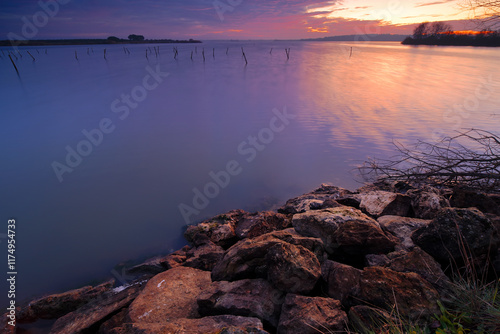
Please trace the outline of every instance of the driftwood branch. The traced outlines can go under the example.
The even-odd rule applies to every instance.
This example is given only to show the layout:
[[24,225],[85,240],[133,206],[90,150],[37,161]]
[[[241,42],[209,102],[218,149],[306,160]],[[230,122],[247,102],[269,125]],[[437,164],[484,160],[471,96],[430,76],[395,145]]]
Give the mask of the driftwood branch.
[[398,143],[394,143],[398,153],[396,157],[386,160],[369,159],[358,169],[364,180],[369,182],[380,181],[405,181],[416,184],[430,184],[436,186],[452,186],[461,185],[486,191],[500,191],[500,139],[499,135],[483,130],[471,129],[456,136],[446,138],[437,143],[432,143],[420,141],[414,147],[410,149]]

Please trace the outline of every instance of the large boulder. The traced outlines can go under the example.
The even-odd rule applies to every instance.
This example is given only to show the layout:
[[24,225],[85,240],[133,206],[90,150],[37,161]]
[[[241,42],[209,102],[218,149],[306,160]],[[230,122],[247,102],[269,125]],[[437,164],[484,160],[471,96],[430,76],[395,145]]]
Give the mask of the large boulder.
[[380,267],[369,267],[364,270],[361,276],[360,285],[360,290],[357,298],[368,305],[375,306],[391,311],[396,311],[396,308],[402,318],[416,321],[428,319],[439,312],[439,308],[437,302],[439,299],[439,294],[431,285],[419,275],[415,273],[403,273]]
[[204,316],[209,316],[225,314],[254,317],[261,319],[264,323],[277,328],[282,303],[284,300],[284,293],[274,288],[270,283],[263,279],[246,279],[233,282],[222,281],[218,282],[213,282],[203,293],[198,296],[199,313]]
[[322,278],[326,285],[326,292],[328,296],[341,302],[344,306],[348,307],[354,304],[353,296],[355,296],[359,294],[362,270],[340,263],[328,260],[322,266]]
[[199,319],[174,319],[168,322],[156,323],[127,323],[108,332],[108,334],[168,334],[172,333],[207,334],[267,334],[268,332],[264,331],[262,323],[259,319],[246,317],[227,315],[220,315],[218,316],[212,316]]
[[233,245],[238,239],[235,232],[235,228],[241,217],[247,214],[244,210],[233,210],[206,220],[196,225],[189,226],[184,234],[185,239],[192,244],[196,246],[203,244],[208,240],[226,249]]
[[384,231],[389,233],[393,235],[399,239],[400,243],[396,249],[398,250],[398,248],[406,250],[410,250],[415,246],[411,238],[413,233],[417,230],[428,225],[432,220],[424,220],[416,218],[412,218],[396,216],[381,216],[377,220]]
[[466,253],[474,258],[479,258],[498,248],[499,240],[496,230],[489,219],[481,212],[474,208],[467,209],[457,208],[447,208],[440,211],[434,220],[428,225],[421,228],[414,232],[412,238],[413,242],[438,261],[444,264],[455,263],[463,263],[462,254]]
[[211,284],[210,272],[200,270],[186,267],[176,267],[158,275],[152,278],[141,293],[130,306],[129,313],[132,322],[144,322],[148,323],[163,322],[178,318],[199,318],[198,309],[196,301],[197,297],[207,286]]
[[301,246],[311,251],[318,257],[323,258],[324,251],[321,240],[314,238],[310,238],[301,236],[291,230],[285,230],[272,232],[252,239],[241,240],[226,251],[222,259],[215,266],[212,271],[212,279],[216,281],[223,280],[231,281],[240,279],[251,278],[267,278],[269,266],[269,262],[267,258],[267,254],[270,248],[277,244],[288,243],[292,245]]
[[369,191],[371,192],[361,193],[357,195],[361,202],[360,207],[362,210],[373,216],[378,217],[385,215],[407,216],[411,207],[411,197],[397,193],[385,191]]
[[56,321],[50,330],[50,334],[80,334],[94,332],[94,329],[107,319],[114,314],[118,313],[123,309],[129,306],[131,302],[135,299],[144,287],[140,281],[125,288],[111,290],[72,312],[67,314]]
[[269,249],[266,256],[266,260],[268,267],[268,281],[272,283],[275,287],[283,291],[294,293],[306,294],[312,291],[321,274],[321,268],[320,263],[315,255],[310,251],[302,246],[298,246],[283,242],[276,244]]
[[452,195],[450,199],[450,204],[454,207],[465,208],[474,207],[478,209],[484,213],[488,213],[500,216],[500,194],[490,194],[473,190],[457,187],[453,191]]
[[299,296],[294,294],[288,294],[282,307],[277,334],[308,334],[344,332],[347,321],[347,314],[342,310],[342,306],[339,301],[328,298]]
[[428,282],[440,293],[441,299],[451,294],[450,280],[445,274],[439,264],[435,259],[418,247],[415,247],[412,251],[398,255],[392,258],[391,259],[387,267],[392,270],[399,272],[411,273],[412,272],[418,274]]
[[334,203],[326,206],[335,206],[334,201],[348,197],[352,195],[351,191],[341,188],[324,184],[321,187],[311,192],[292,199],[288,200],[284,206],[277,211],[286,214],[293,214],[305,212],[307,211],[321,209],[325,207],[325,202],[329,202]]
[[397,239],[390,235],[386,235],[382,230],[376,221],[355,208],[342,206],[328,209],[307,212],[294,215],[292,223],[297,232],[305,236],[321,238],[325,244],[327,252],[332,254],[339,250],[349,255],[363,255],[373,253],[383,253],[392,251],[397,243]]
[[252,214],[246,214],[242,217],[241,217],[236,226],[235,232],[238,238],[242,239],[249,238],[254,238],[261,235],[274,231],[278,230],[282,230],[288,227],[290,223],[289,219],[284,215],[279,213],[269,212],[259,212]]
[[58,294],[51,295],[31,301],[26,307],[21,308],[17,315],[17,323],[27,323],[36,321],[40,319],[56,319],[76,310],[80,307],[101,296],[106,292],[111,290],[114,284],[114,279],[94,287],[88,286]]

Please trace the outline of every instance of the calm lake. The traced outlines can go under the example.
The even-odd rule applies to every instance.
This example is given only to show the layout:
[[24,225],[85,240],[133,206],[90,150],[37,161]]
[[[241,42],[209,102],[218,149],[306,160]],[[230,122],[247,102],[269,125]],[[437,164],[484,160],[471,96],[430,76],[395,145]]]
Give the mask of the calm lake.
[[[17,297],[18,303],[42,294],[59,292],[113,277],[119,282],[127,280],[116,265],[126,261],[167,253],[184,245],[182,234],[185,225],[233,209],[257,210],[270,208],[327,182],[353,190],[362,185],[355,180],[353,169],[369,157],[385,158],[394,154],[393,140],[409,146],[419,140],[434,140],[463,128],[478,128],[498,132],[500,120],[500,49],[460,47],[412,47],[390,42],[233,42],[163,45],[76,46],[20,48],[22,58],[17,53],[18,76],[7,54],[8,48],[0,48],[0,98],[1,102],[0,145],[2,160],[0,167],[1,253],[7,267],[7,220],[16,218],[16,243]],[[1,293],[0,305],[6,305],[6,294]],[[7,292],[6,282],[2,278],[0,289]],[[290,48],[289,61],[284,48]],[[179,51],[174,60],[174,45]],[[241,46],[248,61],[246,67]]]

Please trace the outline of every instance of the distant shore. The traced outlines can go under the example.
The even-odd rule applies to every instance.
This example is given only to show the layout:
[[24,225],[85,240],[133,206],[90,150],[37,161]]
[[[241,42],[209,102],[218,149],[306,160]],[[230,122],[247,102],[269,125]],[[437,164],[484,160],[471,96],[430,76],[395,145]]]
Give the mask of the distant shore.
[[202,41],[190,39],[188,40],[175,40],[171,39],[149,40],[138,41],[122,40],[117,41],[113,40],[105,39],[59,39],[57,40],[27,40],[21,41],[11,40],[4,40],[0,41],[0,46],[43,46],[66,45],[103,45],[126,44],[159,44],[182,43],[202,43]]
[[500,47],[500,34],[496,32],[492,32],[494,33],[471,35],[460,35],[451,33],[445,35],[441,35],[419,36],[419,38],[413,37],[408,37],[401,43],[404,45],[426,45],[449,46],[464,46],[487,47]]

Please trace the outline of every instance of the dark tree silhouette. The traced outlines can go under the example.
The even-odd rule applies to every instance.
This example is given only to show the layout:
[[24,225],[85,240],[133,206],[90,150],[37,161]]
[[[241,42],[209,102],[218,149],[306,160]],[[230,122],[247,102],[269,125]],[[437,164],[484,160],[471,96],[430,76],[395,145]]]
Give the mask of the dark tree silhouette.
[[111,36],[107,38],[107,40],[115,42],[119,42],[121,40],[117,37],[115,36]]
[[145,39],[146,38],[142,35],[138,35],[132,34],[128,36],[128,39],[132,41],[144,41]]
[[429,24],[428,22],[424,22],[419,25],[414,29],[413,36],[414,39],[421,39],[427,35],[428,33],[428,28]]

